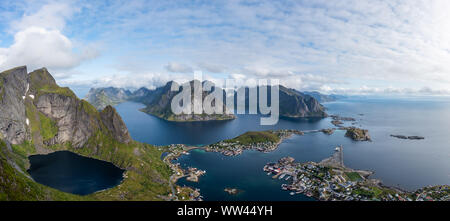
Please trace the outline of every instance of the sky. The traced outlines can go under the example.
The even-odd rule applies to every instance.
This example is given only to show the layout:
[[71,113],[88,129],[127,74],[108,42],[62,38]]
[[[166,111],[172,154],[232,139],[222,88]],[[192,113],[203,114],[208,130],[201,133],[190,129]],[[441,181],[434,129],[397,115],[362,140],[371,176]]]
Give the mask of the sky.
[[351,94],[426,95],[450,95],[450,7],[450,0],[296,0],[276,1],[272,0],[246,1],[227,0],[223,1],[155,1],[133,0],[98,1],[80,0],[57,1],[47,0],[20,1],[16,0],[0,0],[0,71],[26,64],[29,71],[46,66],[60,85],[76,88],[102,87],[109,86],[132,88],[147,87],[151,89],[161,85],[170,80],[181,81],[191,79],[194,71],[202,71],[205,78],[237,79],[245,82],[249,79],[279,79],[282,85],[304,91],[316,90],[325,93]]

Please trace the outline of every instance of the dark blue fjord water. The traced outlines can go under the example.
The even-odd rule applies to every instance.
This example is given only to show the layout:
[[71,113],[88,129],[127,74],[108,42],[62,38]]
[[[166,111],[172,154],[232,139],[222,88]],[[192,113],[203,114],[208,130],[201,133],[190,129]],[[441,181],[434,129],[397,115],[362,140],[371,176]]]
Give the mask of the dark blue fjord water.
[[[262,153],[255,151],[246,151],[240,156],[226,157],[216,153],[209,153],[196,149],[176,160],[183,166],[193,166],[207,171],[206,175],[201,177],[199,183],[194,183],[181,179],[178,184],[198,187],[206,200],[310,200],[302,195],[289,196],[289,192],[280,190],[281,180],[273,180],[262,171],[262,167],[268,162],[273,162],[284,156],[293,156],[298,162],[319,161],[331,155],[336,145],[344,145],[344,163],[351,168],[376,171],[374,177],[382,180],[384,184],[411,190],[428,185],[450,184],[450,127],[450,99],[425,97],[407,98],[375,98],[353,98],[325,104],[329,113],[356,118],[358,127],[369,129],[373,142],[355,142],[343,136],[345,131],[338,131],[330,136],[320,133],[295,136],[282,143],[278,149],[270,153]],[[234,137],[248,131],[275,129],[295,129],[304,130],[328,128],[333,127],[329,118],[320,120],[315,119],[301,120],[280,119],[276,126],[259,126],[259,116],[251,115],[241,115],[234,121],[177,123],[165,121],[138,111],[144,105],[136,103],[128,102],[115,106],[126,123],[133,138],[139,141],[157,145],[180,143],[192,145],[203,145]],[[389,134],[396,134],[424,136],[426,140],[402,140],[390,137]],[[236,196],[229,195],[222,190],[227,187],[240,189],[244,191]]]
[[115,166],[111,163],[90,158],[84,157],[68,151],[60,151],[44,155],[34,155],[29,157],[31,166],[28,172],[36,182],[46,185],[65,192],[81,195],[85,195],[113,187],[121,183],[122,179],[123,170]]

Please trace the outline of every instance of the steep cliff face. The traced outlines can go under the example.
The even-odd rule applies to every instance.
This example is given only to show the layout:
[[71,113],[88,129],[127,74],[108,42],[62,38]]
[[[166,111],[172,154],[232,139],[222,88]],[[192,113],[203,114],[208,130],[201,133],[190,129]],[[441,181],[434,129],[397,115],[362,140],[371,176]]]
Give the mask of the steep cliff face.
[[281,116],[298,118],[299,117],[326,117],[327,115],[324,110],[324,108],[317,100],[310,96],[286,87],[280,86],[279,88],[280,114]]
[[[30,80],[31,90],[36,92],[36,96],[34,102],[36,109],[47,117],[55,121],[58,128],[58,133],[44,144],[49,145],[59,144],[69,142],[76,148],[81,148],[95,132],[100,131],[110,134],[115,138],[121,142],[129,142],[130,138],[126,127],[122,120],[111,107],[102,115],[91,105],[87,102],[76,97],[70,89],[59,87],[53,78],[46,69],[40,69],[30,73]],[[113,127],[111,127],[111,122],[114,122]]]
[[[279,112],[280,116],[295,118],[316,117],[326,117],[327,115],[323,106],[313,97],[297,91],[293,89],[287,88],[279,84]],[[258,111],[259,109],[259,90],[263,88],[267,91],[267,95],[268,99],[267,103],[270,104],[271,100],[271,94],[272,88],[269,86],[261,86],[257,88],[258,93],[257,98]],[[246,102],[246,109],[248,109],[249,99],[249,88],[245,88],[246,96],[245,98]],[[235,103],[237,103],[237,99],[235,97]]]
[[27,68],[23,66],[0,73],[0,138],[3,138],[13,144],[19,144],[26,140],[30,139],[29,131],[27,129],[27,121],[24,100],[26,98],[29,87],[28,82]]
[[[171,103],[174,96],[178,94],[183,89],[176,82],[170,81],[165,86],[155,89],[151,95],[151,98],[146,98],[141,101],[148,106],[142,110],[145,112],[151,114],[170,121],[199,121],[222,120],[231,120],[236,118],[233,114],[225,114],[225,93],[222,89],[213,87],[212,90],[220,90],[223,95],[222,114],[205,114],[207,113],[199,114],[182,114],[176,115],[172,112],[171,107]],[[206,82],[200,82],[190,81],[191,89],[191,96],[192,98],[195,90],[201,91],[200,84],[204,86]],[[205,102],[205,98],[213,92],[210,91],[203,91],[202,96],[203,102]],[[170,91],[173,84],[181,89],[179,91]],[[211,106],[215,106],[215,102],[213,99],[211,102]],[[194,98],[191,102],[191,107],[193,107]],[[199,88],[194,88],[197,86]]]
[[116,137],[119,142],[125,143],[129,143],[131,140],[131,138],[127,129],[127,128],[119,114],[118,114],[114,108],[108,105],[103,110],[100,114],[101,115],[101,119],[103,123],[109,131],[111,131],[114,136],[115,137]]

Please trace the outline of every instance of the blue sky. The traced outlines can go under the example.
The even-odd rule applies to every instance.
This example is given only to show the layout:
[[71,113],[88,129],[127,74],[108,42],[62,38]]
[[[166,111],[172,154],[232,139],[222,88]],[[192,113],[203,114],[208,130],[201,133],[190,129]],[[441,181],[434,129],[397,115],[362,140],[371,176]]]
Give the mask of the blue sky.
[[317,90],[327,93],[362,94],[450,94],[450,0],[405,0],[375,1],[371,0],[249,1],[157,1],[130,0],[122,1],[31,1],[1,0],[0,5],[0,69],[4,70],[19,65],[27,65],[30,71],[42,67],[47,67],[60,84],[76,88],[110,86],[137,88],[143,86],[152,88],[173,79],[182,80],[192,78],[192,71],[203,71],[207,79],[212,77],[241,79],[258,78],[278,78],[284,85],[301,90]]

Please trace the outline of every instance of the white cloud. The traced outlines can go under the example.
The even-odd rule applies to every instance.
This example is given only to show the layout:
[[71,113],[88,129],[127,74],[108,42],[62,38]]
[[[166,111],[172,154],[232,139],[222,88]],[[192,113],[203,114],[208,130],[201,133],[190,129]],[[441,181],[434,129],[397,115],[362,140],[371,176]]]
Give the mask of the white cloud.
[[65,26],[66,20],[72,17],[74,13],[78,12],[79,8],[75,5],[67,3],[59,2],[52,2],[54,3],[47,4],[41,7],[40,10],[35,13],[25,14],[23,16],[20,20],[12,22],[11,27],[13,30],[18,31],[26,29],[35,26],[47,29],[58,30],[62,30]]
[[192,68],[191,67],[187,65],[174,62],[169,62],[165,67],[167,71],[175,73],[189,73],[193,72]]
[[[80,9],[68,3],[63,3],[53,2],[43,6],[34,13],[26,13],[18,20],[12,21],[10,26],[13,31],[14,39],[12,44],[8,47],[4,48],[0,48],[0,69],[6,69],[22,65],[27,65],[29,70],[45,67],[55,70],[66,69],[70,69],[79,65],[84,61],[92,59],[98,56],[98,51],[91,45],[84,47],[75,47],[74,42],[64,34],[62,32],[68,19]],[[62,76],[64,74],[55,73],[58,74]]]
[[41,67],[45,67],[57,69],[65,69],[74,67],[78,65],[84,60],[91,59],[96,56],[95,52],[87,50],[82,53],[75,53],[73,43],[65,36],[57,30],[49,30],[38,27],[30,27],[18,32],[14,36],[14,43],[8,48],[3,48],[0,52],[0,63],[0,67],[4,67],[8,68],[23,65],[27,65],[30,70]]
[[203,71],[207,71],[213,73],[221,73],[225,72],[227,68],[222,64],[216,64],[212,63],[200,62],[198,65],[199,69]]
[[142,87],[146,87],[152,89],[164,85],[169,81],[174,80],[179,83],[182,83],[193,79],[193,75],[189,74],[176,74],[146,73],[144,74],[115,74],[106,76],[99,78],[81,80],[77,79],[64,79],[60,81],[61,84],[66,85],[82,86],[97,87],[109,87],[109,86],[122,88],[137,89]]

